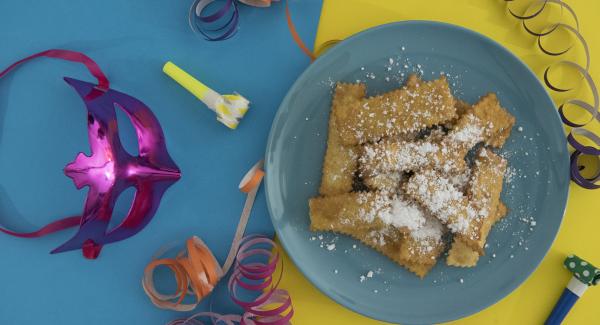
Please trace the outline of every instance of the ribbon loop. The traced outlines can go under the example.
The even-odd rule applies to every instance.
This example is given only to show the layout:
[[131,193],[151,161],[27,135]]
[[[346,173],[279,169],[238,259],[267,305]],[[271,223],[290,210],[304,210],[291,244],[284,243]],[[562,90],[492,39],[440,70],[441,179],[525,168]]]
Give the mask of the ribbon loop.
[[[589,72],[591,58],[588,44],[579,30],[579,20],[573,9],[561,0],[538,0],[528,5],[522,14],[517,14],[509,7],[510,14],[521,21],[526,31],[537,38],[538,47],[543,53],[553,56],[560,56],[571,50],[573,46],[569,46],[562,50],[554,51],[547,48],[543,45],[542,39],[561,29],[566,31],[573,35],[584,50],[585,56],[585,65],[569,60],[561,60],[553,63],[544,70],[544,82],[549,89],[556,92],[567,92],[575,89],[557,85],[550,76],[551,70],[562,66],[574,69],[587,84],[593,98],[593,105],[579,98],[566,99],[558,107],[558,112],[563,123],[572,128],[567,137],[568,142],[575,150],[571,156],[571,179],[580,186],[589,189],[595,189],[600,188],[600,163],[591,177],[584,177],[581,173],[581,169],[579,165],[579,160],[582,155],[595,156],[596,160],[600,161],[600,137],[590,129],[592,123],[600,122],[600,97],[594,81]],[[526,23],[546,10],[550,4],[560,5],[561,13],[566,10],[574,21],[575,26],[560,22],[549,23],[537,33]],[[575,121],[566,114],[567,107],[571,110],[578,110],[590,117],[584,121]],[[588,145],[591,141],[593,146]]]
[[[209,41],[220,41],[228,39],[235,35],[238,29],[239,13],[235,0],[225,0],[221,7],[213,14],[202,16],[202,12],[212,3],[216,0],[195,0],[190,8],[188,20],[190,27],[194,32]],[[213,25],[224,20],[226,21],[220,26],[214,27]],[[223,18],[228,14],[229,18]]]
[[14,63],[4,70],[0,72],[0,78],[1,78],[20,65],[27,62],[40,57],[45,57],[59,59],[84,64],[88,70],[98,81],[97,90],[106,91],[111,87],[108,79],[96,62],[86,55],[82,53],[70,50],[56,49],[51,49],[37,53],[22,59]]
[[[158,258],[149,263],[144,272],[142,285],[153,304],[160,308],[178,311],[191,311],[205,298],[209,295],[225,274],[233,267],[231,276],[227,285],[233,301],[244,309],[244,315],[222,315],[211,312],[200,312],[186,319],[178,319],[168,324],[173,325],[195,325],[204,324],[200,319],[209,318],[215,323],[222,322],[226,324],[251,324],[280,325],[287,324],[293,315],[290,295],[284,290],[277,288],[284,268],[277,249],[277,244],[264,236],[254,235],[243,237],[255,198],[264,174],[262,170],[263,161],[259,161],[244,176],[238,187],[240,191],[248,195],[226,260],[221,268],[209,248],[197,236],[186,240],[186,250],[178,253],[176,258]],[[175,277],[176,287],[174,294],[162,294],[155,289],[153,276],[154,270],[160,266],[169,267]],[[250,301],[245,301],[238,297],[240,289],[251,291],[256,298]],[[196,300],[192,303],[186,304],[182,303],[187,295],[194,295]],[[274,274],[278,264],[282,265],[279,277],[275,280]],[[167,249],[159,249],[157,257],[165,253]]]
[[[57,49],[50,49],[29,56],[15,62],[0,72],[0,79],[4,77],[13,70],[27,62],[41,57],[45,57],[59,59],[84,64],[88,70],[98,81],[97,89],[103,91],[109,90],[110,86],[108,79],[96,62],[83,53],[69,50]],[[40,237],[80,225],[81,221],[81,217],[75,216],[58,220],[44,226],[38,230],[31,232],[18,232],[0,227],[0,232],[17,237],[26,238],[35,238]]]

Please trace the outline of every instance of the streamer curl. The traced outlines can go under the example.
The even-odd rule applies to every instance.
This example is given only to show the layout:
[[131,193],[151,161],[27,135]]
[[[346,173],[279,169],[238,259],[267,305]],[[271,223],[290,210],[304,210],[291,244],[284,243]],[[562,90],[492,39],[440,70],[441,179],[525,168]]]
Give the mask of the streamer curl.
[[[571,156],[571,165],[570,172],[572,180],[581,187],[588,189],[596,189],[600,187],[600,137],[589,128],[594,121],[600,121],[600,99],[596,85],[589,71],[591,58],[588,44],[580,32],[579,25],[579,20],[574,10],[566,3],[560,0],[537,0],[526,7],[522,14],[517,13],[509,7],[510,14],[521,21],[525,31],[533,36],[537,37],[537,45],[542,52],[551,56],[559,56],[563,55],[572,49],[573,45],[568,46],[561,50],[553,51],[544,46],[543,39],[560,30],[566,31],[574,36],[585,52],[585,65],[570,60],[562,59],[551,64],[544,70],[544,82],[551,91],[562,93],[576,89],[559,86],[557,80],[553,80],[550,76],[552,70],[561,66],[572,69],[578,73],[585,82],[593,97],[593,104],[579,98],[570,98],[561,103],[558,107],[559,114],[563,123],[571,128],[567,136],[568,143],[575,149]],[[561,14],[566,11],[573,18],[574,26],[560,22],[548,23],[537,32],[527,23],[537,17],[546,10],[552,4],[560,6]],[[592,156],[598,163],[596,169],[591,176],[584,176],[581,171],[585,169],[580,163],[580,159],[584,156]],[[589,118],[583,122],[574,120],[568,117],[576,114],[567,114],[567,108],[586,114]],[[503,0],[508,3],[514,0]]]
[[[237,31],[239,22],[239,11],[237,5],[236,0],[224,0],[220,1],[212,0],[195,0],[190,8],[188,21],[190,26],[193,31],[209,41],[219,41],[228,39],[235,35]],[[237,0],[240,2],[247,5],[255,7],[269,7],[273,1],[280,1],[278,0]],[[208,6],[217,2],[221,2],[220,6],[212,14],[204,15],[203,12],[207,10]]]
[[[210,319],[212,323],[237,324],[252,324],[278,325],[287,324],[293,315],[292,301],[288,291],[278,288],[283,272],[283,266],[277,244],[267,237],[260,235],[243,236],[255,197],[263,177],[262,162],[258,162],[243,178],[239,186],[240,191],[248,194],[244,208],[226,261],[221,267],[210,250],[201,239],[195,236],[186,240],[186,249],[176,254],[175,258],[156,258],[145,268],[142,285],[153,304],[160,308],[178,311],[191,311],[204,299],[209,295],[219,282],[227,273],[233,267],[227,286],[232,300],[244,310],[243,315],[223,315],[210,311],[197,313],[187,318],[174,320],[168,325],[195,325],[204,324],[203,319]],[[154,270],[160,266],[168,267],[175,277],[176,289],[171,295],[158,292],[154,285]],[[244,300],[241,293],[250,291],[255,298],[250,300]],[[185,296],[194,296],[193,303],[184,303]],[[160,249],[155,256],[161,257],[168,249]],[[281,264],[280,272],[276,275],[277,265]]]
[[[190,8],[188,16],[188,22],[191,29],[206,40],[211,41],[220,41],[228,39],[235,35],[238,29],[239,19],[239,11],[235,0],[222,0],[220,6],[214,13],[207,15],[202,15],[209,5],[217,0],[195,0]],[[316,55],[304,43],[298,33],[292,20],[290,11],[288,1],[286,0],[285,7],[285,11],[288,27],[294,41],[303,52],[313,61],[316,59]],[[270,7],[272,3],[280,0],[236,0],[244,4],[255,7]]]

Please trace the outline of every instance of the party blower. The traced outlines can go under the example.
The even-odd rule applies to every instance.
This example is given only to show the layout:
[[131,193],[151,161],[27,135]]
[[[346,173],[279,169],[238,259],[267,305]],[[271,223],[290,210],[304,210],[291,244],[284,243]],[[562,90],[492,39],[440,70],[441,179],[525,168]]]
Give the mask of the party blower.
[[550,315],[544,325],[560,325],[564,319],[577,301],[585,292],[589,286],[595,285],[600,282],[600,270],[588,262],[574,255],[569,255],[564,262],[564,267],[573,273],[573,275],[553,309]]
[[163,72],[169,76],[208,106],[211,110],[215,112],[219,121],[231,129],[236,129],[240,121],[249,109],[249,101],[238,93],[222,95],[216,92],[171,62],[169,61],[163,66]]

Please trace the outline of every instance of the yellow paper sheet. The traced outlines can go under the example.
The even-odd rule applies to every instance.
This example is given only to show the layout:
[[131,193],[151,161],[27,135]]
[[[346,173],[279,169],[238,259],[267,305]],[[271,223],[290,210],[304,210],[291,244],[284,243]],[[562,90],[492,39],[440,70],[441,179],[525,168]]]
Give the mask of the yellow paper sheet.
[[[507,13],[503,0],[324,0],[315,48],[320,48],[322,44],[333,39],[342,39],[367,28],[389,22],[405,20],[428,20],[441,21],[463,26],[483,34],[499,42],[525,61],[539,76],[543,76],[543,70],[552,59],[544,55],[537,49],[535,39],[523,31],[519,22]],[[542,324],[571,276],[561,265],[567,254],[575,253],[595,264],[600,264],[600,190],[590,191],[571,184],[569,201],[564,221],[555,243],[537,270],[514,292],[494,305],[474,315],[451,324]],[[307,281],[286,257],[286,272],[281,286],[290,291],[296,313],[292,323],[301,325],[308,324],[383,324],[347,310],[322,294]],[[584,0],[565,0],[578,14],[582,32],[589,44],[591,55],[591,73],[600,84],[600,27],[600,21],[596,18],[600,12],[600,1]],[[600,288],[591,287],[577,304],[565,320],[565,324],[600,324]],[[536,216],[539,221],[544,216]]]

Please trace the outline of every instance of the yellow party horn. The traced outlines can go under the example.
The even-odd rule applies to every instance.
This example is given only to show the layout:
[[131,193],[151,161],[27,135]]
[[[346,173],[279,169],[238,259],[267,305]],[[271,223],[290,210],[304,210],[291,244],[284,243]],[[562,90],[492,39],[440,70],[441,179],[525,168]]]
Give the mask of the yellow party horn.
[[216,92],[168,60],[163,68],[163,72],[173,79],[179,84],[199,99],[215,112],[219,121],[231,129],[236,129],[240,121],[249,109],[249,101],[238,93],[222,95]]

